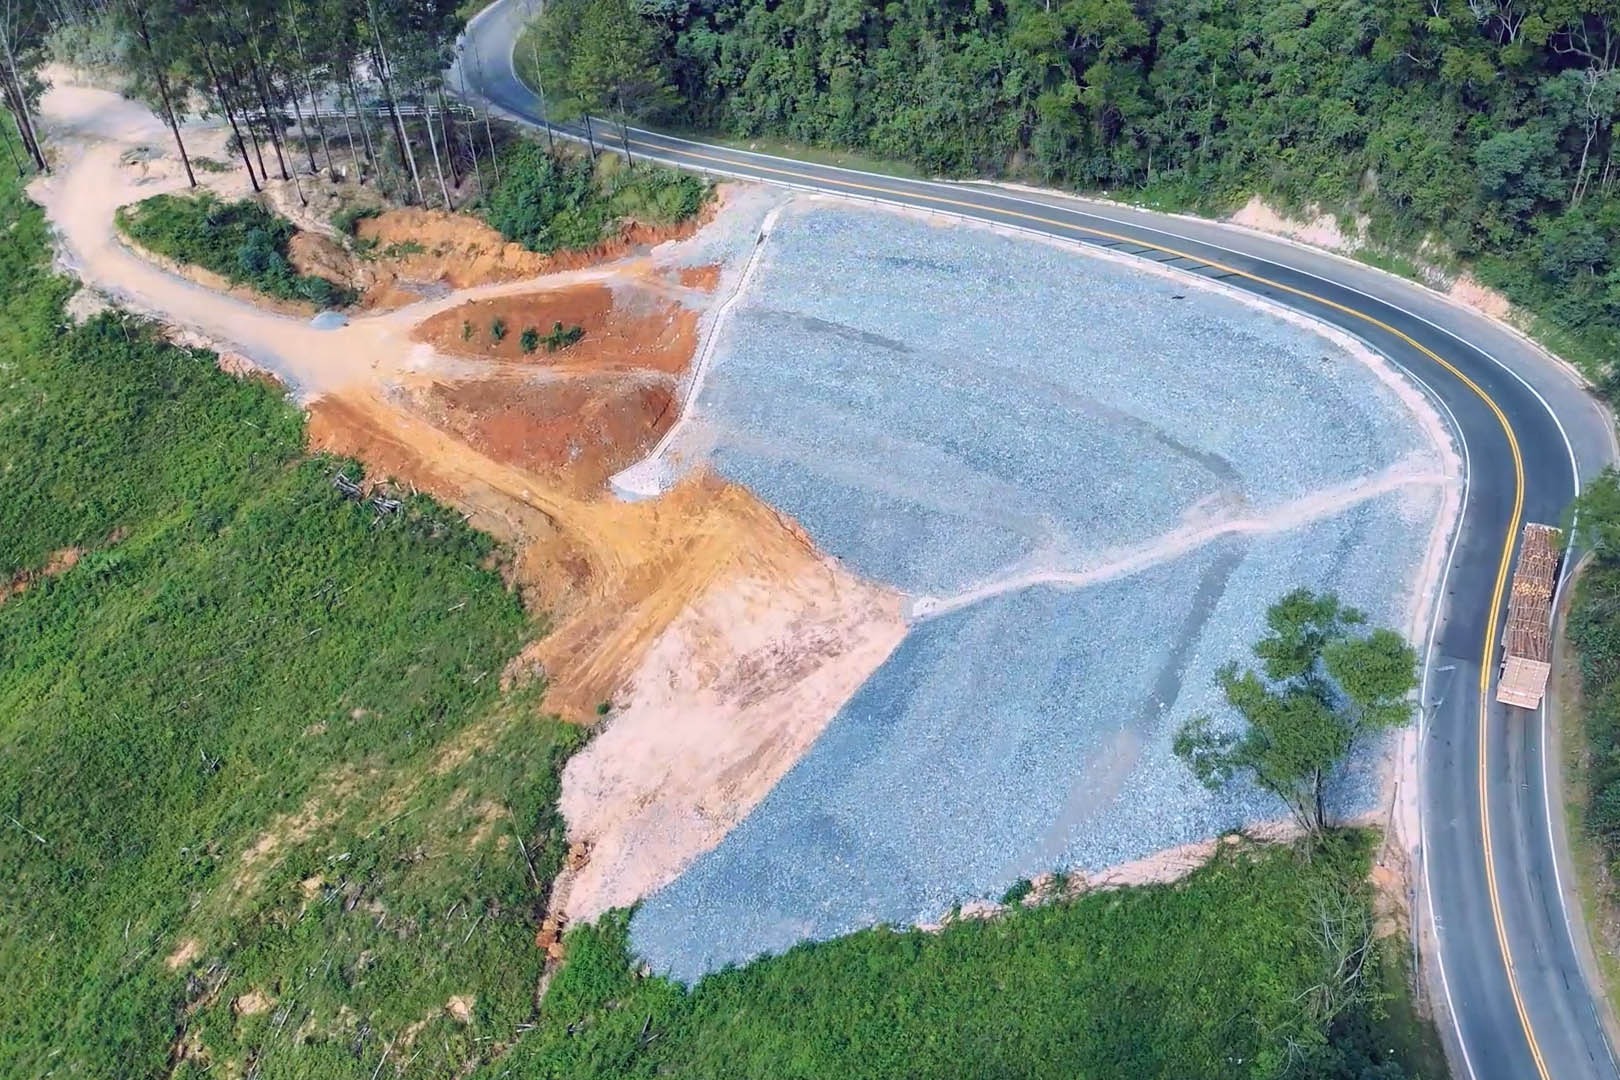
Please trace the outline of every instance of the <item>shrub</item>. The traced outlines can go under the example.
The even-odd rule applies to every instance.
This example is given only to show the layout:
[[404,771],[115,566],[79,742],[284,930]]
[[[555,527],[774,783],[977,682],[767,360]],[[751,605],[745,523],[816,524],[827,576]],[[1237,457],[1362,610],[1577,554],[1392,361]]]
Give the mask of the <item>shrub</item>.
[[697,214],[709,197],[710,187],[697,176],[649,166],[616,170],[607,164],[611,156],[595,167],[588,158],[566,153],[551,153],[536,144],[523,143],[510,152],[503,163],[501,183],[492,191],[486,218],[505,237],[540,252],[587,247],[600,242],[620,222],[632,219],[667,226]]
[[357,298],[353,291],[316,276],[298,274],[288,259],[289,244],[297,230],[292,224],[249,199],[227,204],[208,192],[196,195],[159,195],[118,211],[117,226],[130,238],[156,254],[220,274],[236,285],[244,285],[277,299],[309,302],[322,306],[345,306]]
[[556,321],[552,330],[544,339],[548,352],[554,352],[577,343],[584,335],[583,328],[576,325],[565,328],[561,322]]
[[520,349],[526,354],[533,353],[539,345],[540,337],[538,330],[533,327],[527,327],[520,334]]
[[358,227],[360,221],[380,216],[382,211],[379,207],[363,206],[354,206],[341,209],[332,215],[331,220],[332,225],[340,232],[352,237],[356,235]]
[[492,321],[490,329],[491,336],[494,341],[498,343],[502,341],[507,333],[507,326],[504,319],[497,317]]
[[1033,882],[1028,878],[1021,878],[1006,890],[1001,899],[1002,905],[1010,907],[1020,904],[1034,892]]
[[464,342],[470,341],[473,335],[474,329],[470,321],[464,319],[461,329],[461,340]]

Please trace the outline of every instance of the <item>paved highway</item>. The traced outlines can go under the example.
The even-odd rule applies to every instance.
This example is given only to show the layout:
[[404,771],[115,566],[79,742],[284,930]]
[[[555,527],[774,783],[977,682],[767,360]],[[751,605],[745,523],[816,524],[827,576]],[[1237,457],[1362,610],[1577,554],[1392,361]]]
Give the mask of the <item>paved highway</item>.
[[[709,173],[897,204],[1106,247],[1225,282],[1342,327],[1394,361],[1426,388],[1450,420],[1468,471],[1463,512],[1425,659],[1420,791],[1422,884],[1415,918],[1425,940],[1425,968],[1457,1076],[1475,1079],[1619,1077],[1572,930],[1581,918],[1563,899],[1570,878],[1556,790],[1548,791],[1546,717],[1494,703],[1495,655],[1516,538],[1524,521],[1559,522],[1579,485],[1616,456],[1610,423],[1569,373],[1510,330],[1420,287],[1340,257],[1219,224],[1074,198],[975,185],[899,179],[725,148],[631,128],[630,149],[635,155]],[[512,53],[532,0],[500,0],[469,24],[455,85],[516,123],[539,125],[540,101],[514,74]],[[598,121],[597,138],[617,147],[618,129]]]

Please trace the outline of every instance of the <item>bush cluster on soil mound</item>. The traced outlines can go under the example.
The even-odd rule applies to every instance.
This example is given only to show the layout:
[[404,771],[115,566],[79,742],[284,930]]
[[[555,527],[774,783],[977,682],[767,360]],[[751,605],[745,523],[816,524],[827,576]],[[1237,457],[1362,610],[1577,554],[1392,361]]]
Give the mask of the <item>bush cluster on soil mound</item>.
[[535,144],[519,143],[502,163],[500,184],[491,192],[487,219],[506,238],[541,253],[590,247],[606,238],[619,223],[630,220],[656,225],[671,225],[692,217],[700,211],[711,193],[707,183],[693,175],[645,165],[626,169],[616,157],[605,156],[597,162],[576,154],[549,151]]
[[195,195],[159,195],[118,211],[117,226],[136,243],[161,256],[215,272],[235,284],[248,286],[277,299],[306,302],[322,307],[342,307],[354,302],[357,294],[322,277],[297,274],[288,258],[289,243],[297,230],[293,224],[250,200],[225,203],[209,192]]
[[568,962],[553,982],[539,1028],[488,1074],[577,1079],[664,1076],[938,1078],[962,1077],[1298,1077],[1396,1080],[1409,1075],[1439,1075],[1417,1029],[1390,1020],[1410,1017],[1399,950],[1376,945],[1345,968],[1359,975],[1359,994],[1341,992],[1340,946],[1320,932],[1327,924],[1346,941],[1363,941],[1371,923],[1367,836],[1345,832],[1308,851],[1281,847],[1230,849],[1177,885],[1094,893],[993,919],[958,921],[939,933],[879,929],[792,950],[785,955],[707,977],[689,990],[662,978],[640,976],[627,950],[627,920],[620,914],[568,935]]
[[534,947],[535,916],[563,851],[554,806],[559,766],[580,733],[539,716],[530,691],[502,696],[499,675],[532,626],[489,563],[492,542],[428,499],[409,499],[391,514],[335,488],[332,474],[353,465],[304,454],[302,416],[271,386],[222,375],[211,354],[170,347],[140,322],[108,313],[75,328],[62,309],[71,286],[50,273],[44,220],[8,176],[0,181],[0,582],[54,564],[52,552],[83,549],[77,565],[0,601],[0,1015],[0,1075],[157,1076],[374,1077],[384,1056],[425,1076],[457,1076],[531,1019],[543,953]]

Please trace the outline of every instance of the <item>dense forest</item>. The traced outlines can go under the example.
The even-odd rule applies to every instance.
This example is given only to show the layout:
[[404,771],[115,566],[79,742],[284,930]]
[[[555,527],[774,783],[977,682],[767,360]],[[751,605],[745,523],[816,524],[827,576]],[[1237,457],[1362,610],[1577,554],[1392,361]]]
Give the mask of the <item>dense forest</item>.
[[344,170],[374,182],[397,201],[454,205],[466,174],[498,169],[489,116],[449,107],[447,73],[464,20],[459,0],[225,0],[216,4],[184,0],[0,0],[0,95],[36,168],[47,167],[37,115],[44,63],[53,60],[109,77],[166,121],[193,187],[197,185],[182,126],[190,118],[218,119],[230,124],[233,150],[255,189],[273,177],[296,182],[297,175]]
[[[1616,389],[1606,362],[1620,344],[1620,199],[1612,129],[1620,96],[1620,4],[1610,0],[831,0],[644,0],[637,8],[669,92],[636,95],[652,118],[701,129],[851,148],[951,176],[999,175],[1088,189],[1128,190],[1167,204],[1218,210],[1256,192],[1289,206],[1368,215],[1371,235],[1441,262],[1460,258],[1539,316],[1555,343]],[[552,10],[633,7],[635,0],[560,0]]]

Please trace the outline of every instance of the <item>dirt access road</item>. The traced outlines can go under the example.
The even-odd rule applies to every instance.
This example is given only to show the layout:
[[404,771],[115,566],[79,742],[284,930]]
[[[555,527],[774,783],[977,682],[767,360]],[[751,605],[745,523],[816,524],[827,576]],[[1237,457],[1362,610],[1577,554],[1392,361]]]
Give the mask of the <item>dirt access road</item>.
[[[506,676],[548,678],[547,705],[574,720],[594,719],[599,702],[612,702],[612,721],[565,770],[562,799],[575,852],[554,896],[554,915],[583,918],[631,902],[667,881],[751,810],[904,635],[900,600],[894,592],[864,583],[815,551],[799,529],[743,489],[700,472],[654,500],[624,503],[605,492],[604,477],[642,456],[668,426],[713,296],[736,267],[691,265],[682,242],[539,278],[460,287],[439,281],[440,295],[325,331],[238,294],[227,295],[140,255],[119,240],[113,224],[117,207],[186,186],[164,129],[145,108],[104,91],[74,86],[59,75],[42,108],[56,150],[57,171],[31,189],[57,228],[61,260],[95,291],[169,326],[179,339],[219,350],[227,367],[271,373],[308,409],[311,447],[360,458],[373,478],[411,484],[459,508],[512,552],[507,572],[544,628]],[[495,314],[549,326],[553,317],[584,325],[586,338],[576,349],[528,357],[461,326],[481,326]],[[730,191],[706,230],[755,229],[761,215],[745,193]],[[224,160],[222,132],[196,129],[194,152]],[[203,175],[223,197],[241,197],[244,182],[235,173]]]

